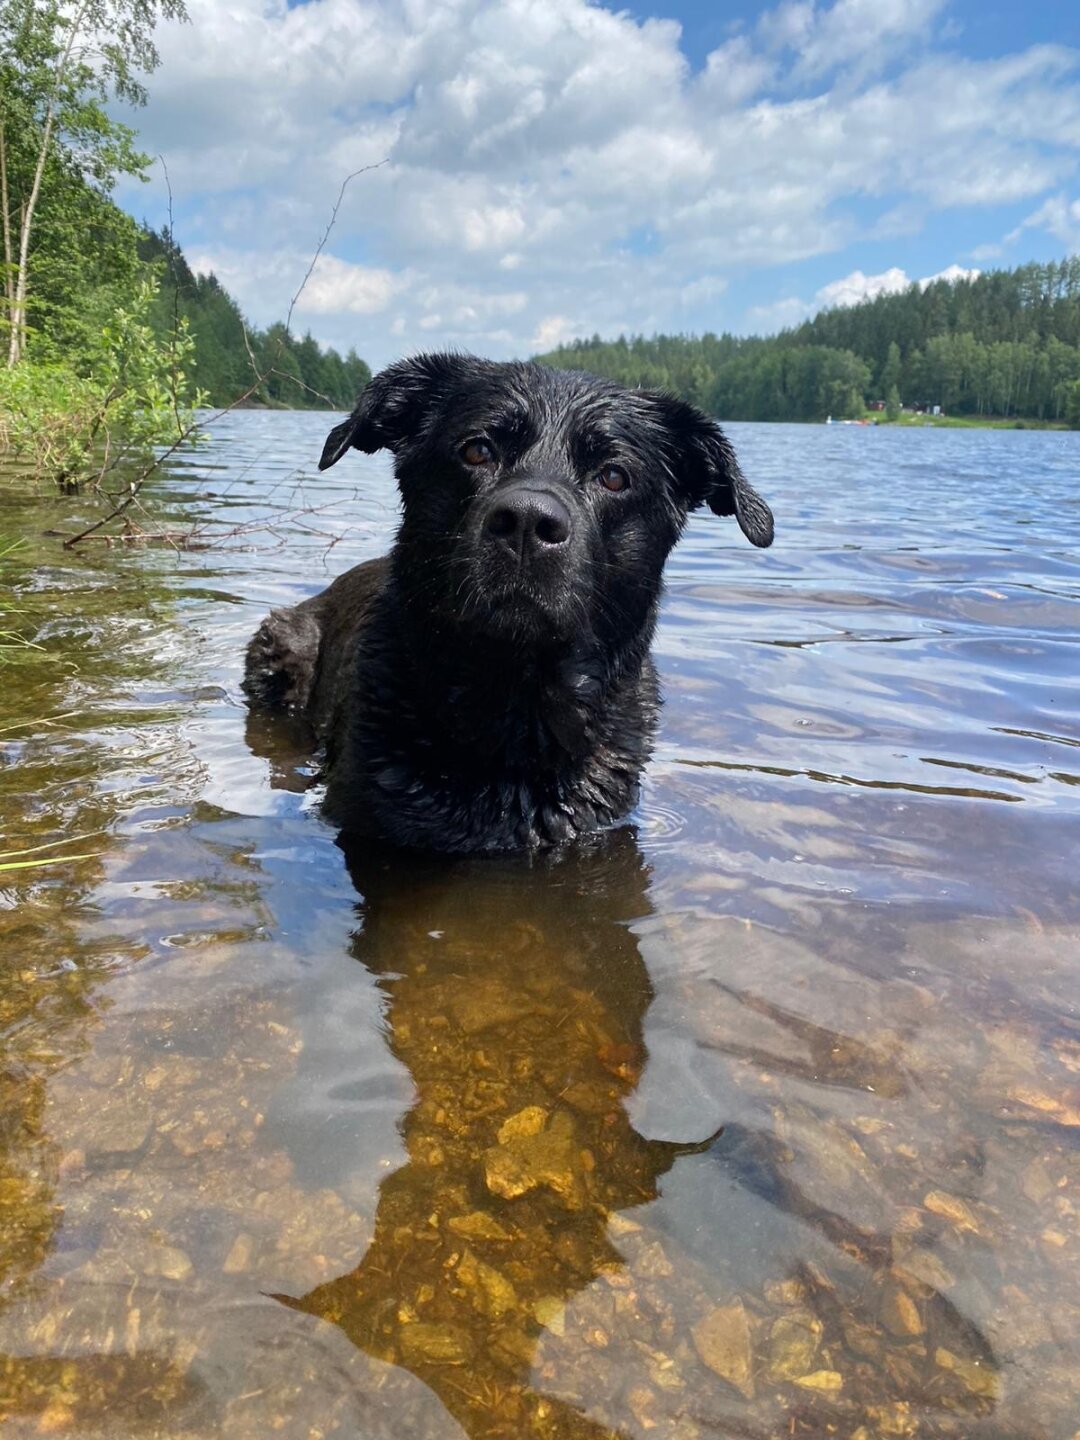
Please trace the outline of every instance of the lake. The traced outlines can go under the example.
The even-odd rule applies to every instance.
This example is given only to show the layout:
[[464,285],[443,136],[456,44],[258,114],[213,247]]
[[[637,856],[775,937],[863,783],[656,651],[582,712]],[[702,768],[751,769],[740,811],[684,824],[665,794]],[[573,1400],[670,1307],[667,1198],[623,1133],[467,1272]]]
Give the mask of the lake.
[[312,769],[278,727],[248,721],[238,688],[244,643],[269,605],[295,602],[390,542],[397,506],[386,460],[356,456],[317,476],[326,415],[236,413],[157,483],[137,524],[195,536],[200,548],[58,544],[93,509],[85,498],[1,492],[0,535],[25,540],[3,563],[14,629],[42,648],[0,651],[0,847],[36,864],[1,871],[0,1416],[4,1440],[34,1436],[385,1440],[536,1436],[559,1440],[821,1437],[1076,1440],[1080,1421],[1080,436],[1056,433],[731,425],[744,469],[776,510],[777,544],[755,552],[731,522],[696,515],[672,560],[656,649],[667,699],[658,746],[633,823],[563,860],[412,860],[381,849],[345,856],[317,811]]

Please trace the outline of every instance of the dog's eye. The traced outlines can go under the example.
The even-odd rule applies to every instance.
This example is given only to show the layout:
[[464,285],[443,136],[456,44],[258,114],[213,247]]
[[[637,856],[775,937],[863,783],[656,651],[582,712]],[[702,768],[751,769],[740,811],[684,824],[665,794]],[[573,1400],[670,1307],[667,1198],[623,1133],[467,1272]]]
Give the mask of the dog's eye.
[[596,477],[600,484],[609,491],[614,492],[622,491],[628,488],[630,483],[629,477],[626,471],[617,465],[607,465],[600,470]]
[[494,463],[496,458],[494,450],[485,439],[475,437],[464,443],[459,452],[466,464],[476,467]]

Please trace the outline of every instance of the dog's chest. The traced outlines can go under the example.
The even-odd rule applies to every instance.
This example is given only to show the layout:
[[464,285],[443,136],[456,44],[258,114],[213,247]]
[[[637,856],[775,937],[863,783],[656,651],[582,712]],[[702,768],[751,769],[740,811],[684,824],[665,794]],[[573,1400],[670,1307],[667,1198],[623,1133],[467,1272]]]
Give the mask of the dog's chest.
[[458,775],[444,769],[436,775],[424,774],[399,758],[373,765],[369,780],[371,804],[381,832],[400,844],[464,852],[517,850],[548,847],[600,829],[625,815],[637,800],[639,768],[626,755],[599,749],[584,763],[554,769],[545,776],[493,773],[486,778]]
[[464,696],[448,693],[437,711],[416,698],[376,690],[359,709],[352,755],[329,768],[327,808],[335,818],[362,817],[363,828],[405,846],[462,852],[501,851],[550,847],[602,828],[624,817],[637,800],[640,774],[649,754],[658,706],[655,678],[650,667],[599,706],[582,707],[561,696],[511,695],[480,710]]

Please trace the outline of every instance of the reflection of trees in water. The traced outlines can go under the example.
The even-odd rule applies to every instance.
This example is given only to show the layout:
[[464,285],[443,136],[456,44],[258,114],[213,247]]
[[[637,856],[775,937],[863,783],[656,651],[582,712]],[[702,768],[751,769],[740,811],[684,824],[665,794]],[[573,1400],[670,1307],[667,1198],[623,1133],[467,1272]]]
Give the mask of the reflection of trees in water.
[[[644,1068],[643,1022],[654,993],[630,922],[649,914],[647,871],[630,832],[620,832],[589,853],[535,865],[351,856],[351,872],[363,899],[353,952],[379,979],[387,998],[388,1043],[413,1076],[417,1097],[402,1126],[409,1160],[382,1183],[372,1243],[357,1269],[284,1304],[334,1322],[362,1351],[404,1367],[428,1383],[471,1436],[597,1437],[650,1431],[673,1436],[725,1433],[762,1437],[791,1422],[793,1434],[825,1434],[835,1417],[864,1413],[854,1396],[834,1388],[841,1349],[848,1374],[861,1366],[866,1403],[896,1401],[916,1415],[981,1413],[990,1405],[993,1385],[980,1397],[947,1380],[936,1396],[908,1334],[899,1345],[883,1339],[878,1310],[888,1292],[889,1237],[867,1233],[808,1198],[786,1172],[789,1156],[776,1137],[737,1127],[687,1147],[645,1139],[635,1131],[624,1108]],[[778,1296],[718,1305],[717,1267],[678,1257],[675,1271],[663,1244],[641,1242],[626,1212],[657,1197],[659,1180],[682,1153],[708,1151],[718,1189],[736,1188],[817,1235],[836,1259],[836,1276],[799,1261]],[[926,1286],[918,1304],[891,1296],[901,1321],[927,1313],[938,1339],[946,1335],[963,1364],[993,1366],[986,1343],[944,1298]],[[726,1234],[721,1224],[708,1240],[721,1256],[753,1239]],[[555,1339],[580,1311],[583,1329],[563,1346]],[[623,1373],[615,1330],[632,1335]],[[815,1030],[805,1078],[828,1034]],[[603,1322],[589,1323],[590,1305],[601,1290]],[[872,1369],[858,1359],[858,1344],[877,1357]],[[807,1040],[794,1017],[772,1016]]]

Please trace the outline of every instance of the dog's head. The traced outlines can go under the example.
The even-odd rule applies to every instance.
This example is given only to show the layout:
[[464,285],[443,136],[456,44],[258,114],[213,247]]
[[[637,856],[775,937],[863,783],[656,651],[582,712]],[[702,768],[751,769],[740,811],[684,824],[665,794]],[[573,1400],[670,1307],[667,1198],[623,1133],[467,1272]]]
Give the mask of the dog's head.
[[563,644],[590,633],[611,641],[627,640],[648,623],[659,597],[663,565],[690,511],[706,505],[718,516],[733,515],[747,538],[760,547],[773,542],[772,511],[743,476],[730,444],[717,425],[690,404],[661,393],[629,389],[580,372],[555,370],[532,363],[497,363],[459,355],[437,353],[395,363],[371,380],[350,417],[330,431],[319,469],[335,464],[351,446],[368,453],[391,449],[404,503],[395,570],[410,597],[445,622],[538,645]]

